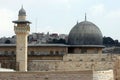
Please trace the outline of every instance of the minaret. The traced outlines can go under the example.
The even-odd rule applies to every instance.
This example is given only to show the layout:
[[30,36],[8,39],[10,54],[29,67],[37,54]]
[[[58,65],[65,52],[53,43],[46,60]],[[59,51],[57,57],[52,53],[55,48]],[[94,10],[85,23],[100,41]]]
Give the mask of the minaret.
[[18,65],[18,70],[21,71],[27,71],[27,47],[28,43],[27,38],[30,31],[30,26],[28,25],[32,22],[27,21],[26,18],[26,12],[23,8],[23,5],[19,11],[18,18],[18,20],[12,22],[15,23],[14,29],[16,36],[16,65]]

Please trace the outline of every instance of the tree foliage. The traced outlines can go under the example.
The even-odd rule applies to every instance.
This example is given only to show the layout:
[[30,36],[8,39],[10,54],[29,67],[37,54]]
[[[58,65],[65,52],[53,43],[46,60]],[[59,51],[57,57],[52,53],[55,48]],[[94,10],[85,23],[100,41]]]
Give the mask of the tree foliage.
[[66,40],[61,38],[59,39],[54,39],[50,42],[48,43],[56,43],[61,44],[59,43],[64,44],[66,43]]
[[10,44],[12,42],[10,40],[6,40],[5,43],[6,44]]
[[115,40],[110,37],[103,37],[103,45],[108,46],[120,46],[120,44],[118,40]]

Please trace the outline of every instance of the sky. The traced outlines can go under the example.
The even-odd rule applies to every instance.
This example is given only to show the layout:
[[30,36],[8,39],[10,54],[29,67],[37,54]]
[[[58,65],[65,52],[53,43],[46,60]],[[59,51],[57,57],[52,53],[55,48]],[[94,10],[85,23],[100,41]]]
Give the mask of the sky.
[[87,15],[87,21],[89,21],[97,25],[100,29],[103,35],[107,37],[108,36],[113,38],[114,39],[118,39],[120,42],[120,0],[0,0],[0,37],[10,37],[14,35],[15,35],[14,30],[14,25],[12,22],[13,20],[17,20],[18,18],[18,12],[20,9],[22,5],[26,11],[27,15],[27,20],[31,21],[33,23],[30,25],[31,29],[30,33],[38,32],[42,33],[40,32],[48,33],[46,32],[54,33],[65,34],[69,34],[70,31],[74,26],[77,22],[80,22],[85,20],[85,12]]

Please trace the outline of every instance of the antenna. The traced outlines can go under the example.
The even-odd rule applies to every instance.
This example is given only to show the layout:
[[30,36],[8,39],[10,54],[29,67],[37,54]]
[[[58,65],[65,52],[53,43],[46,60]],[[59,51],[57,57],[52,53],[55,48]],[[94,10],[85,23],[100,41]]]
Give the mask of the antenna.
[[86,13],[85,14],[85,22],[87,20]]
[[37,33],[37,21],[38,21],[36,17],[35,24],[35,33]]
[[23,8],[23,3],[21,6],[22,10]]
[[79,23],[77,19],[77,25]]

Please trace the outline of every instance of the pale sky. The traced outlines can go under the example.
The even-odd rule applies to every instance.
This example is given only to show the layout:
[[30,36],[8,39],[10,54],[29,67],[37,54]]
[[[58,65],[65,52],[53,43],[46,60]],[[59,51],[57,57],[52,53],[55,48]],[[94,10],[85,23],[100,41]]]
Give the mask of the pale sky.
[[13,20],[17,20],[18,14],[18,12],[21,7],[22,4],[25,10],[26,10],[27,16],[27,20],[31,21],[32,22],[31,27],[31,33],[36,32],[41,32],[48,33],[46,32],[55,33],[69,34],[69,32],[74,25],[75,25],[77,21],[80,22],[84,20],[84,16],[86,12],[87,14],[87,20],[94,23],[95,24],[100,28],[103,35],[104,36],[109,36],[120,41],[120,0],[0,0],[0,37],[2,37],[6,36],[6,37],[14,35],[14,25],[12,22]]

